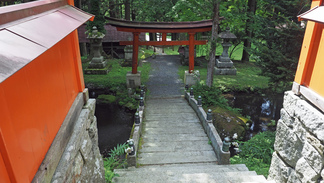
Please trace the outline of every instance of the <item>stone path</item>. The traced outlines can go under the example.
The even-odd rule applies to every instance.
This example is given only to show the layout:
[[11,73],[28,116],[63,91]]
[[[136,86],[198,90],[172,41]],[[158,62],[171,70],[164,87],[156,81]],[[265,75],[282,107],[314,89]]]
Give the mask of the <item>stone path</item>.
[[177,71],[180,64],[178,56],[159,56],[155,59],[150,59],[152,70],[150,74],[149,82],[146,84],[150,92],[145,104],[142,137],[142,144],[138,154],[138,168],[119,169],[114,171],[121,176],[114,178],[113,182],[120,183],[128,183],[132,182],[141,183],[156,183],[179,182],[206,183],[231,183],[235,182],[239,183],[244,182],[267,182],[263,176],[259,176],[253,171],[249,171],[245,165],[218,165],[216,156],[203,129],[197,116],[185,99],[181,97],[181,88],[183,85],[179,79]]
[[146,84],[147,87],[149,91],[149,97],[153,97],[157,98],[166,97],[176,96],[178,97],[182,94],[181,89],[183,88],[183,84],[181,80],[178,75],[178,68],[180,65],[179,56],[173,55],[174,56],[162,55],[157,55],[155,59],[151,58],[147,60],[147,61],[151,63],[151,67],[152,69],[150,73],[149,80]]

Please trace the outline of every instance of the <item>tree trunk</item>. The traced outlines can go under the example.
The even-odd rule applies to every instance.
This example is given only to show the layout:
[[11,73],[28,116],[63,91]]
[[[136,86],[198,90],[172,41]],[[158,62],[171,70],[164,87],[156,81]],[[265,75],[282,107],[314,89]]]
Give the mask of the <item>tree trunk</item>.
[[216,43],[218,35],[218,31],[219,15],[219,1],[217,0],[215,3],[214,1],[213,19],[212,30],[211,41],[211,45],[210,56],[207,68],[207,74],[206,85],[210,87],[212,86],[213,82],[213,73],[215,65],[215,59],[216,47]]
[[256,10],[256,0],[248,0],[248,11],[247,9],[248,16],[247,23],[246,21],[245,34],[246,34],[248,38],[244,40],[244,47],[243,51],[242,62],[247,61],[249,61],[249,54],[247,50],[251,48],[251,41],[253,34],[252,30],[249,27],[253,20],[253,16],[251,15],[254,15]]
[[130,0],[125,0],[125,18],[126,20],[130,20]]
[[87,46],[86,48],[86,43],[84,42],[82,43],[80,43],[80,48],[81,56],[87,56],[88,55]]

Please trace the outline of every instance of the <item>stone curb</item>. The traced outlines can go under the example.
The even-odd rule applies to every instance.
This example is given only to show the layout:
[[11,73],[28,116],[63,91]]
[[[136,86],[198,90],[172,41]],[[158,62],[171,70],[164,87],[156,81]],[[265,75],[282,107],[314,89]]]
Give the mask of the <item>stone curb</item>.
[[[139,106],[137,110],[139,114],[140,119],[140,123],[138,124],[137,125],[134,121],[134,128],[132,136],[129,138],[134,140],[135,154],[133,155],[127,155],[127,160],[128,166],[135,166],[136,168],[137,162],[137,154],[139,147],[140,139],[143,123],[142,124],[143,118],[144,109],[145,107],[143,106]],[[145,93],[144,95],[144,104],[145,102]]]
[[224,152],[222,149],[223,143],[213,124],[210,121],[206,120],[207,115],[203,108],[202,107],[197,105],[197,101],[192,97],[191,97],[189,92],[185,92],[185,98],[196,113],[206,133],[207,134],[218,160],[218,164],[222,165],[223,164],[230,164],[230,160],[229,162],[230,156],[230,152]]

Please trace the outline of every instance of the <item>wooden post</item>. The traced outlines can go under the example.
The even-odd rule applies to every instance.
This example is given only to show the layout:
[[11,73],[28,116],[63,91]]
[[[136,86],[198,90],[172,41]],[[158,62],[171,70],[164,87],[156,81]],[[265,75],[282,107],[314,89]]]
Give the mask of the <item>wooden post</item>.
[[[166,41],[167,33],[162,33],[162,41],[166,46]],[[164,46],[162,46],[162,53],[164,53]]]
[[194,69],[194,47],[195,45],[194,46],[195,37],[194,39],[195,33],[196,32],[192,32],[188,33],[189,35],[189,73],[192,73]]
[[133,49],[132,64],[132,74],[136,74],[137,73],[137,69],[138,55],[139,38],[139,36],[140,33],[138,32],[133,32]]

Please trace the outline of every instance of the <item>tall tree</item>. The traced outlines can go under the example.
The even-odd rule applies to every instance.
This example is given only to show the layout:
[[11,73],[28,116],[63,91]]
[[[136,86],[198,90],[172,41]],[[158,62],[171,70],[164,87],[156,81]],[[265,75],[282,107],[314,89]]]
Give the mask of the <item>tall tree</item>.
[[130,20],[131,7],[130,6],[130,0],[125,0],[125,18],[126,20]]
[[216,45],[217,40],[218,36],[218,32],[219,16],[219,10],[220,0],[214,0],[213,3],[213,23],[212,28],[211,43],[211,47],[209,60],[207,70],[207,74],[206,85],[210,87],[212,86],[213,82],[213,73],[215,65],[215,61]]
[[301,4],[301,0],[259,0],[254,22],[252,27],[254,34],[253,44],[255,45],[256,49],[251,49],[251,53],[254,55],[257,62],[262,69],[262,75],[268,76],[270,79],[270,84],[274,86],[271,88],[279,88],[285,90],[290,86],[294,78],[294,75],[297,65],[304,33],[304,28],[301,27],[297,19],[297,15],[302,13],[308,9],[304,6],[308,6],[309,1],[303,0]]
[[247,11],[247,18],[245,27],[245,31],[246,37],[244,40],[244,46],[242,58],[242,62],[247,61],[249,61],[249,55],[248,50],[251,49],[251,41],[253,33],[250,25],[253,24],[253,18],[255,14],[256,10],[257,1],[255,0],[248,0]]

